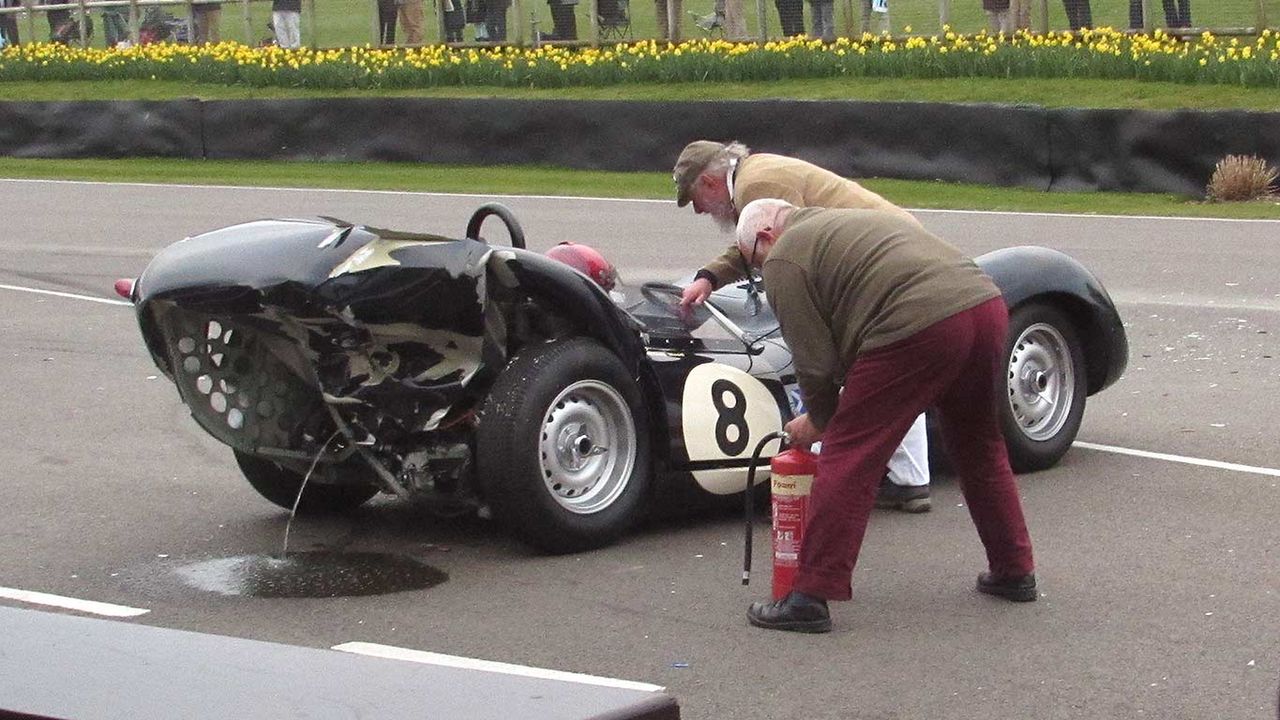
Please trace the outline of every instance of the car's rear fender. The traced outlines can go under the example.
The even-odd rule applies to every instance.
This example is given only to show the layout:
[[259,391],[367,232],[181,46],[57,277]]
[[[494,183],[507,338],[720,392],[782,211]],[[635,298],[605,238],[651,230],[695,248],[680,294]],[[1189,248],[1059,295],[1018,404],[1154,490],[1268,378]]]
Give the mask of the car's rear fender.
[[[663,398],[660,383],[646,359],[646,352],[638,328],[630,317],[624,313],[602,289],[587,277],[563,264],[532,252],[502,249],[495,252],[490,262],[498,283],[510,289],[518,287],[535,303],[549,311],[574,321],[577,331],[598,341],[622,360],[640,385],[642,397],[646,398],[645,408],[652,438],[669,437],[665,403],[653,400]],[[654,468],[666,467],[669,463],[668,442],[652,442]]]
[[994,251],[978,257],[975,261],[998,285],[1011,312],[1022,306],[1033,303],[1042,303],[1059,308],[1072,319],[1082,343],[1087,370],[1087,391],[1091,396],[1117,381],[1127,365],[1128,345],[1122,322],[1111,299],[1102,284],[1079,262],[1059,251],[1041,247],[1021,246]]
[[637,326],[598,285],[584,275],[559,262],[533,252],[506,248],[494,251],[490,261],[490,268],[497,282],[508,290],[519,289],[534,302],[549,312],[573,321],[578,333],[594,338],[619,357],[632,372],[633,377],[639,377],[639,367],[645,355],[645,349]]

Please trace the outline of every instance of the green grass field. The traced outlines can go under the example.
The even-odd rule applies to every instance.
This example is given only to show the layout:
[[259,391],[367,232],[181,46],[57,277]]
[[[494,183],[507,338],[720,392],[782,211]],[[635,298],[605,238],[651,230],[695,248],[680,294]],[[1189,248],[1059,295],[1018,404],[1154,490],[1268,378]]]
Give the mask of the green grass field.
[[831,78],[750,83],[688,83],[659,85],[627,84],[605,87],[577,87],[554,89],[479,87],[449,87],[407,90],[312,90],[293,88],[205,84],[197,85],[164,81],[118,81],[16,82],[0,83],[0,100],[31,101],[176,99],[183,98],[218,99],[343,97],[499,97],[533,99],[566,99],[669,101],[736,99],[796,99],[1029,104],[1047,107],[1131,108],[1160,110],[1184,108],[1280,111],[1280,90],[1209,84],[1193,85],[1121,80],[955,78],[949,79]]
[[[674,199],[670,174],[575,171],[548,167],[514,166],[465,167],[398,163],[249,162],[139,159],[119,160],[36,160],[0,158],[0,177],[133,182],[338,188],[480,194],[513,194]],[[1052,193],[1020,188],[1001,188],[967,184],[863,178],[866,185],[903,206],[915,208],[1001,210],[1010,211],[1264,219],[1280,219],[1280,202],[1211,204],[1163,194],[1105,193]]]

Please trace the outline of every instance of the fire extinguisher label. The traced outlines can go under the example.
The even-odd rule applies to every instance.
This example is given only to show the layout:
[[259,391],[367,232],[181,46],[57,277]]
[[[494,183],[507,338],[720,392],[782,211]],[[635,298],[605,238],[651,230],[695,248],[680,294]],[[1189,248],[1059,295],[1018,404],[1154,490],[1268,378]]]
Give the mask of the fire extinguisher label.
[[811,475],[797,476],[776,474],[771,478],[772,506],[773,590],[775,599],[781,599],[790,589],[799,564],[799,553],[809,506],[809,496],[813,480]]

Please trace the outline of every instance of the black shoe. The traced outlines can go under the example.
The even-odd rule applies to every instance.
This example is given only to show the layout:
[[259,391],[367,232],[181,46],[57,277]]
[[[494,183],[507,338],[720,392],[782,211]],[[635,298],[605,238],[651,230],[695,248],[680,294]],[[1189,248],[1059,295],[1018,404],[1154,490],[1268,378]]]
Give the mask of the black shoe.
[[1029,602],[1037,600],[1038,594],[1034,572],[1020,577],[1002,578],[994,576],[989,572],[982,572],[977,579],[977,590],[982,593],[997,596],[1014,602]]
[[875,507],[885,509],[894,509],[909,513],[920,513],[929,512],[931,508],[930,490],[928,485],[920,486],[902,486],[892,483],[887,476],[882,480],[878,490]]
[[770,629],[811,633],[823,633],[831,631],[831,622],[826,600],[797,591],[792,591],[780,601],[752,603],[747,614],[750,623],[755,626]]

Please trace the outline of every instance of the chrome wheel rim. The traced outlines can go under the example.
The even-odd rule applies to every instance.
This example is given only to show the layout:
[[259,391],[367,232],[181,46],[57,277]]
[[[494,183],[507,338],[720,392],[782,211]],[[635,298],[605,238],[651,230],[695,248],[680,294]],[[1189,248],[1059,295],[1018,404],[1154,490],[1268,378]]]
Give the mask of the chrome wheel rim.
[[609,385],[593,380],[576,382],[565,389],[553,400],[545,414],[539,442],[540,470],[544,484],[551,497],[562,507],[577,514],[591,514],[608,508],[627,487],[636,462],[635,425],[626,401],[619,392]]
[[1008,397],[1013,417],[1024,435],[1035,442],[1051,440],[1064,426],[1070,414],[1075,395],[1075,373],[1070,348],[1064,336],[1051,324],[1037,323],[1026,328],[1017,339],[1010,354],[1007,378]]

